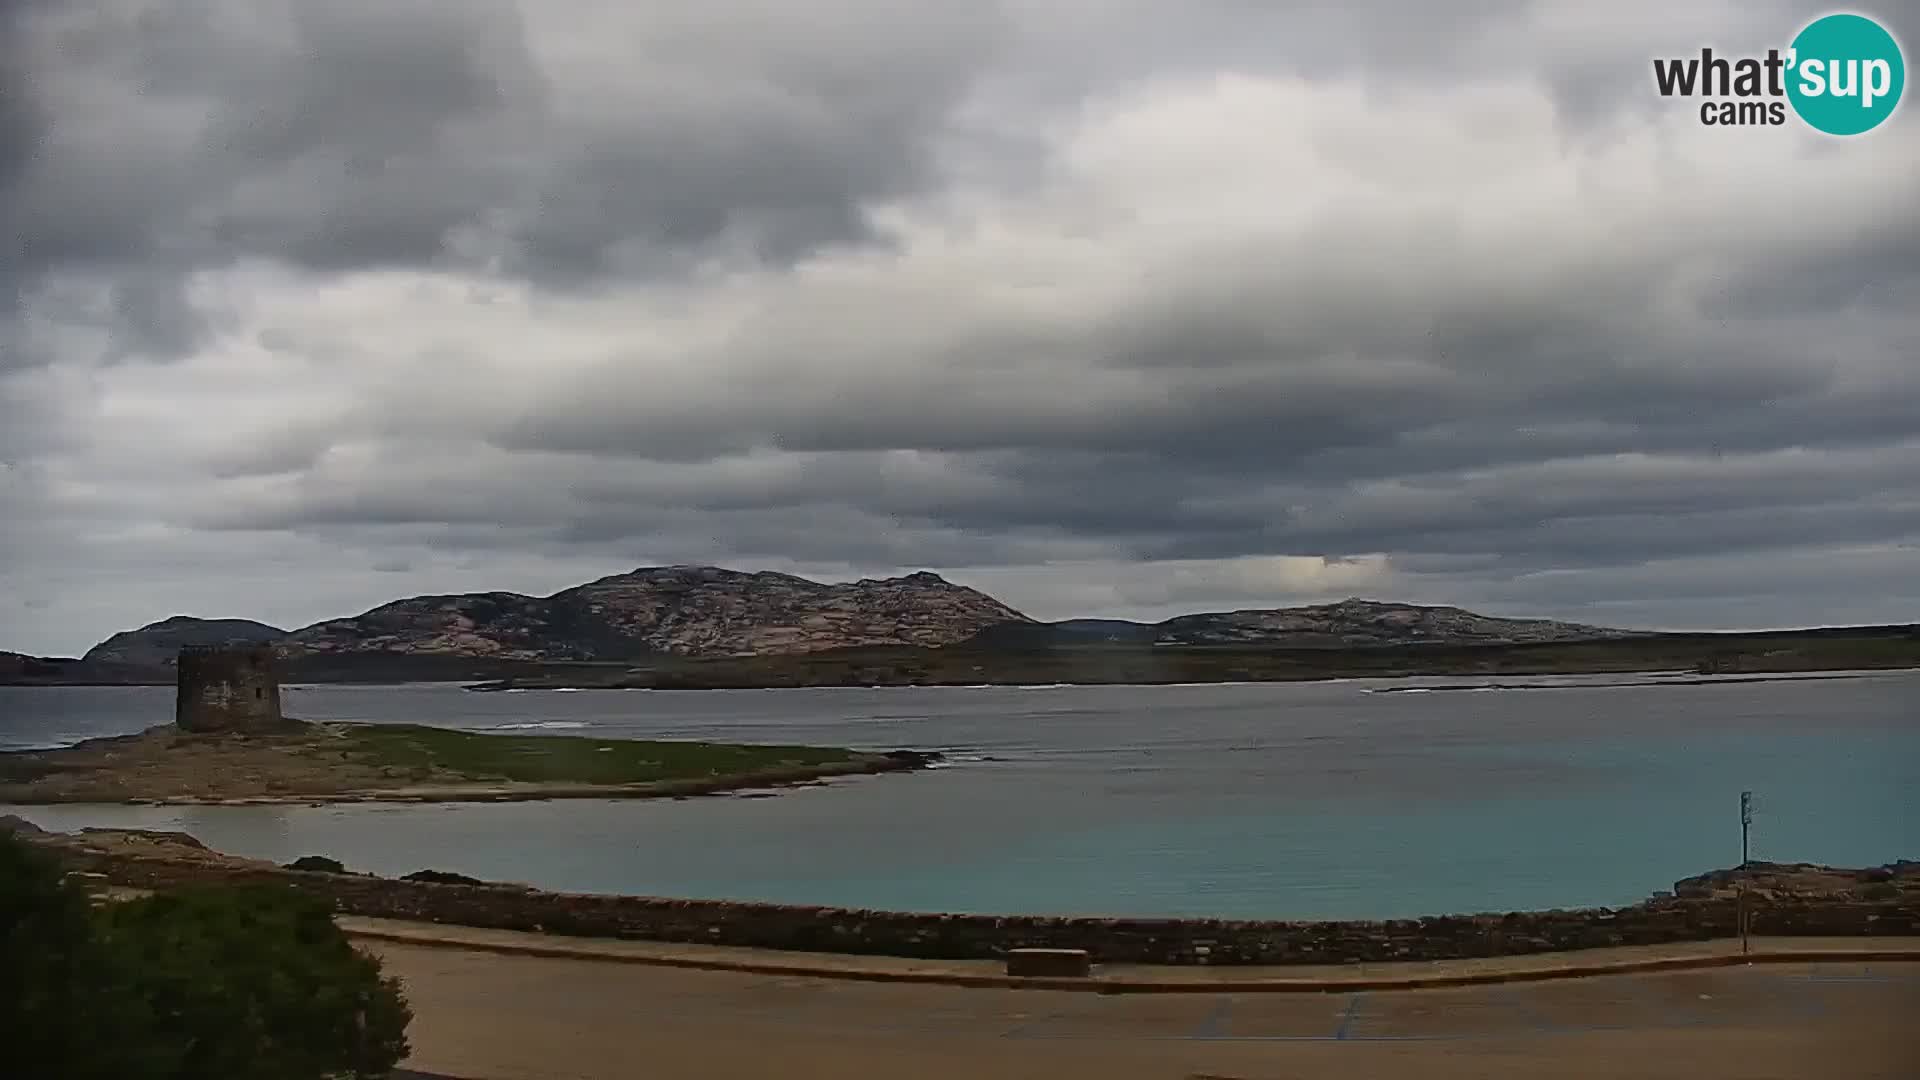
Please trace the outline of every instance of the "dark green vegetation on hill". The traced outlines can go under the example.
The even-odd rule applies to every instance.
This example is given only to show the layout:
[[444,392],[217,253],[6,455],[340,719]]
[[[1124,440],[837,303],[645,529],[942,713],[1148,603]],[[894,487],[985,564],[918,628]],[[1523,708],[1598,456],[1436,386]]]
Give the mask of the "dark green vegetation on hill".
[[66,882],[56,861],[6,832],[0,836],[0,1049],[6,1075],[67,1080],[197,1080],[218,1077],[271,1077],[282,1080],[385,1076],[408,1051],[404,1032],[411,1017],[396,981],[382,976],[379,961],[354,949],[332,920],[331,905],[283,887],[205,888],[94,907],[85,893]]
[[[1560,674],[1706,670],[1723,674],[1920,667],[1920,626],[1888,626],[1738,634],[1658,634],[1622,639],[1506,645],[1357,646],[1342,648],[1281,648],[1262,646],[1150,645],[1135,642],[1001,646],[973,642],[944,648],[878,647],[829,650],[811,654],[710,658],[659,657],[631,662],[546,662],[451,656],[326,656],[286,658],[279,665],[284,682],[344,682],[449,681],[527,686],[633,686],[679,689],[802,686],[1220,682],[1427,675]],[[60,685],[93,682],[172,685],[172,668],[97,671],[77,662],[22,661],[10,667],[0,654],[0,683]]]
[[587,666],[503,677],[494,686],[611,686],[674,689],[868,685],[933,685],[1154,684],[1428,675],[1513,675],[1676,671],[1727,674],[1920,667],[1920,626],[1720,635],[1665,635],[1545,644],[1281,649],[1262,647],[1107,644],[1016,651],[965,646],[936,649],[849,649],[808,655],[694,660],[636,668]]

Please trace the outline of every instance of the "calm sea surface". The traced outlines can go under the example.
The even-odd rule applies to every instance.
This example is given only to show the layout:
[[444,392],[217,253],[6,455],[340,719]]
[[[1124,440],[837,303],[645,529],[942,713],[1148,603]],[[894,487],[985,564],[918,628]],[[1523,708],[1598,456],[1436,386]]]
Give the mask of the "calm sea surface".
[[[428,867],[563,889],[956,911],[1311,917],[1369,917],[1631,903],[1685,875],[1739,861],[1738,792],[1755,791],[1754,858],[1862,865],[1920,856],[1920,673],[1889,673],[1855,679],[1610,687],[1591,679],[1520,680],[1542,688],[1403,692],[1409,686],[1471,685],[1472,680],[1351,681],[1296,684],[1127,687],[470,693],[448,685],[288,687],[287,712],[308,719],[423,722],[472,729],[945,750],[955,765],[925,773],[851,779],[768,798],[366,807],[0,807],[54,829],[105,824],[188,830],[220,850],[283,861],[304,854],[332,854],[353,868],[396,875]],[[0,749],[52,745],[171,721],[170,688],[0,688]]]

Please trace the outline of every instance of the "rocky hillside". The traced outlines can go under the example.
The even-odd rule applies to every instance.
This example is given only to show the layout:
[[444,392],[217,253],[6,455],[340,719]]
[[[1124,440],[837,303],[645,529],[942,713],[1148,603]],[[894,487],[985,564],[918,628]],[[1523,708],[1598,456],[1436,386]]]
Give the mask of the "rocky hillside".
[[498,593],[419,597],[392,602],[355,617],[326,621],[291,633],[280,644],[289,655],[456,655],[512,660],[624,660],[660,654],[698,656],[788,654],[867,645],[939,646],[963,641],[992,625],[1031,620],[988,596],[925,572],[894,578],[829,585],[773,572],[747,573],[711,567],[640,568],[543,597]]
[[1552,620],[1502,618],[1477,614],[1457,607],[1397,604],[1350,598],[1339,603],[1291,608],[1198,614],[1178,617],[1157,624],[1156,642],[1188,644],[1277,644],[1372,645],[1437,643],[1456,644],[1504,644],[1554,642],[1628,636],[1631,632]]
[[0,651],[0,684],[26,679],[30,677],[47,677],[56,673],[57,664],[50,660],[7,651]]
[[110,663],[149,666],[171,664],[181,648],[191,646],[264,644],[286,638],[288,631],[245,619],[201,619],[188,616],[175,616],[137,629],[115,634],[87,651],[81,659],[91,664]]
[[[116,685],[171,684],[172,669],[157,666],[114,662],[91,663],[70,657],[40,657],[11,652],[0,651],[0,686],[15,685]],[[0,715],[0,728],[4,728],[4,715]]]
[[1460,609],[1348,600],[1336,604],[1186,615],[1151,624],[1097,618],[1040,624],[991,597],[924,571],[896,578],[827,584],[773,572],[747,573],[710,566],[640,568],[541,597],[505,592],[410,597],[290,632],[243,619],[203,620],[180,616],[114,635],[85,654],[86,668],[160,668],[185,645],[277,643],[285,656],[325,665],[464,659],[492,662],[625,661],[656,657],[778,656],[866,646],[944,646],[963,642],[1012,651],[1068,645],[1242,645],[1307,648],[1377,645],[1546,643],[1632,636],[1630,632],[1560,622],[1489,617]]
[[1634,636],[1634,632],[1549,620],[1515,619],[1481,615],[1455,607],[1422,606],[1352,599],[1331,604],[1184,615],[1153,624],[1098,620],[1073,620],[1061,623],[992,628],[982,634],[979,643],[1009,647],[1111,643],[1170,645],[1257,645],[1303,648],[1430,644],[1507,644],[1561,642]]

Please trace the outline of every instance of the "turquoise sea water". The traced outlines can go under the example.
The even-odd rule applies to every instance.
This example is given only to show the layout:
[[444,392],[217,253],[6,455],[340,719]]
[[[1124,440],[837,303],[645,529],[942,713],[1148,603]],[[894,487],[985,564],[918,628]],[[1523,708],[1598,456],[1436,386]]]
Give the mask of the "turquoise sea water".
[[[396,874],[428,867],[571,890],[753,899],[899,909],[1296,918],[1363,917],[1630,903],[1684,875],[1739,861],[1738,792],[1756,792],[1753,857],[1862,865],[1920,856],[1920,672],[1847,679],[1695,685],[1596,685],[1647,679],[1501,679],[1538,688],[1406,693],[1407,687],[1471,684],[1463,679],[1195,686],[475,694],[446,685],[288,688],[287,711],[304,718],[426,722],[477,729],[945,750],[954,766],[925,773],[850,779],[769,798],[363,807],[0,807],[55,829],[106,823],[187,830],[223,850],[284,861],[302,854],[332,854],[354,868]],[[137,730],[170,719],[171,691],[157,688],[0,689],[0,749]]]

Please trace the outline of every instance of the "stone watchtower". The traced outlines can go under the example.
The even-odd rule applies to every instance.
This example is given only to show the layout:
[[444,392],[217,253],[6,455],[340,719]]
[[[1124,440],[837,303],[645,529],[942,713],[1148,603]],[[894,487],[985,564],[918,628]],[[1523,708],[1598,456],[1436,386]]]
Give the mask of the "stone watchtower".
[[181,650],[177,658],[176,724],[181,730],[198,733],[266,732],[284,729],[273,647],[267,646],[189,647]]

